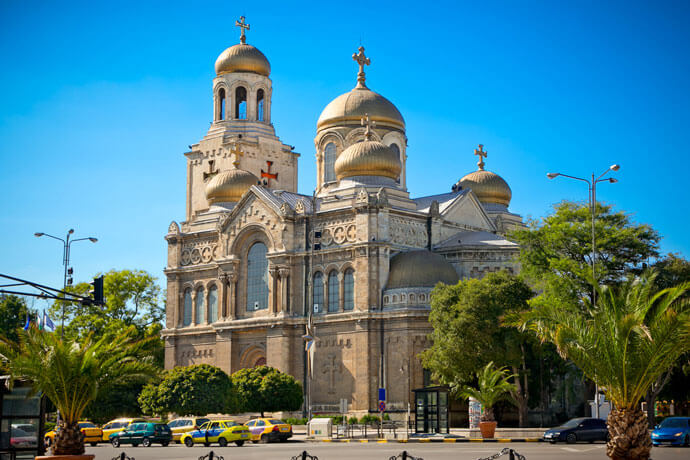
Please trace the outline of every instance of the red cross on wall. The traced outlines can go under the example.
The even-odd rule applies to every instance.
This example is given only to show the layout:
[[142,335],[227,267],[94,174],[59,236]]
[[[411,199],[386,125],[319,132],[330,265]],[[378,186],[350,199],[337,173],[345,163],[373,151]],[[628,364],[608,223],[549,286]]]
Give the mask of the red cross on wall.
[[277,181],[278,177],[278,173],[272,173],[270,172],[273,162],[271,161],[266,161],[268,171],[261,170],[261,177],[267,179],[266,185],[270,185],[269,183],[270,179],[273,179]]

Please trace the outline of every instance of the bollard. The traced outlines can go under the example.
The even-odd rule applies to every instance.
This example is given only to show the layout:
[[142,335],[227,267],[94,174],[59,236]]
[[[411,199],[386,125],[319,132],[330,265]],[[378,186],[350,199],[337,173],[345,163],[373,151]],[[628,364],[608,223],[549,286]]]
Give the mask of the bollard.
[[407,453],[407,451],[402,452],[396,456],[392,456],[388,459],[390,460],[423,460],[423,458],[415,457]]
[[136,460],[132,457],[128,457],[124,451],[119,455],[117,456],[112,458],[112,460]]
[[213,451],[210,451],[208,455],[198,457],[198,460],[223,460],[225,459],[221,456],[215,455]]
[[291,460],[318,460],[318,457],[308,454],[307,451],[303,451],[302,453],[292,457]]

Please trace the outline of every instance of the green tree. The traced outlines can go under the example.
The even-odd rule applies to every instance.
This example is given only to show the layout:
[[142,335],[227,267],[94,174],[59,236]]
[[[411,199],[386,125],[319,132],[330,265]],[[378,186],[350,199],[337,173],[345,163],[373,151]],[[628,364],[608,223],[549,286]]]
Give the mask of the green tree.
[[482,405],[483,411],[481,421],[495,421],[493,409],[496,403],[505,400],[514,402],[513,395],[517,390],[514,384],[510,383],[511,376],[506,368],[496,368],[493,362],[489,362],[481,371],[476,373],[477,381],[476,387],[467,385],[462,386],[450,385],[454,392],[465,399],[474,398]]
[[615,287],[599,289],[596,309],[585,300],[584,310],[577,302],[558,305],[547,303],[538,304],[522,316],[522,328],[532,330],[542,340],[554,343],[561,354],[572,361],[603,390],[615,407],[609,415],[608,422],[610,440],[607,444],[607,455],[612,459],[649,459],[651,444],[647,420],[638,405],[649,389],[660,376],[675,364],[681,354],[690,350],[690,302],[683,298],[690,289],[690,283],[657,292],[654,275],[646,274],[641,278],[633,278]]
[[299,410],[303,402],[302,385],[290,375],[268,366],[258,366],[258,367],[242,369],[232,374],[232,380],[237,389],[238,395],[241,402],[241,409],[246,412],[260,412],[263,418],[265,412],[282,411],[294,411]]
[[19,337],[19,331],[22,329],[26,322],[27,315],[32,315],[36,314],[29,309],[24,298],[13,295],[0,295],[0,334],[10,340],[17,341]]
[[482,279],[465,280],[451,286],[438,284],[432,292],[429,320],[433,328],[431,336],[432,346],[421,353],[422,364],[442,383],[457,387],[472,382],[478,369],[485,367],[487,363],[494,362],[502,366],[509,366],[513,373],[513,380],[516,387],[515,398],[518,408],[520,426],[526,426],[528,412],[530,380],[531,374],[527,363],[536,359],[535,342],[530,336],[502,323],[504,317],[520,313],[528,308],[528,301],[533,295],[531,289],[519,278],[504,271],[488,274]]
[[34,392],[40,392],[47,396],[61,413],[61,425],[52,448],[54,455],[78,455],[84,453],[83,436],[77,424],[88,405],[98,397],[99,393],[106,393],[115,385],[132,381],[145,381],[157,372],[156,368],[142,352],[146,345],[144,341],[136,340],[134,330],[130,329],[115,337],[106,337],[96,340],[90,336],[78,341],[72,338],[61,339],[59,334],[41,331],[32,328],[20,334],[19,343],[0,337],[0,357],[6,364],[13,380],[22,379],[31,382]]
[[[514,231],[511,236],[520,246],[519,260],[522,274],[534,287],[541,291],[540,296],[550,302],[566,302],[592,295],[591,259],[592,255],[592,226],[590,206],[564,201],[554,206],[554,212],[541,221],[531,221],[527,228]],[[649,226],[632,222],[630,215],[614,211],[612,206],[597,203],[595,229],[597,253],[595,267],[597,280],[600,285],[610,285],[624,279],[629,270],[640,266],[649,259],[658,255],[659,234]]]
[[139,403],[142,410],[146,414],[161,414],[167,412],[173,412],[180,415],[205,415],[209,413],[232,413],[236,411],[237,405],[237,393],[229,376],[219,368],[206,364],[201,364],[183,367],[177,367],[164,373],[162,380],[158,383],[151,383],[144,388],[139,397]]

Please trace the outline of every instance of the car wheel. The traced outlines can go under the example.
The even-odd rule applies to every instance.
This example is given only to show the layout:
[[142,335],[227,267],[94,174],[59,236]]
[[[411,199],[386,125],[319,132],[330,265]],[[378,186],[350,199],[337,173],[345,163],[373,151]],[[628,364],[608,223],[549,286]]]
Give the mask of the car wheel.
[[241,441],[237,441],[234,443],[238,446],[236,447],[242,447],[244,445],[244,441],[240,440]]
[[185,446],[189,447],[193,447],[194,445],[194,443],[191,437],[186,437],[184,441]]
[[167,447],[169,444],[169,442],[163,442],[161,444],[163,447]]
[[558,442],[555,440],[550,440],[549,443],[551,444],[555,444]]
[[268,435],[264,434],[262,434],[260,439],[260,443],[265,444],[269,442],[269,440]]
[[228,443],[227,439],[220,437],[218,441],[220,447],[226,447]]
[[148,437],[144,437],[142,441],[142,446],[145,447],[149,447],[151,446],[151,442],[149,438]]
[[96,442],[92,442],[89,444],[93,447],[95,447],[99,444]]
[[116,437],[111,440],[111,443],[114,448],[118,448],[120,446],[120,442],[118,438]]
[[138,447],[139,443],[133,443],[132,446],[134,447]]
[[573,433],[569,433],[566,438],[566,442],[570,444],[572,444],[576,442],[577,440],[577,436]]
[[255,444],[259,443],[259,441],[257,440],[252,440],[252,443]]
[[204,445],[205,447],[209,447],[211,443],[209,443],[205,442]]

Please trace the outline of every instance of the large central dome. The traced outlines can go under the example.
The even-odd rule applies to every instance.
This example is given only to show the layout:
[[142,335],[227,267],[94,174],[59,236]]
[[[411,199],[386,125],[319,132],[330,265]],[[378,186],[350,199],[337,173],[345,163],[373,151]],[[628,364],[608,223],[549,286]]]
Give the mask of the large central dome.
[[403,117],[394,104],[384,97],[365,87],[357,87],[352,90],[339,96],[329,103],[322,112],[317,123],[317,130],[334,125],[341,125],[348,122],[359,125],[362,118],[367,114],[379,125],[388,125],[405,130],[405,123]]

